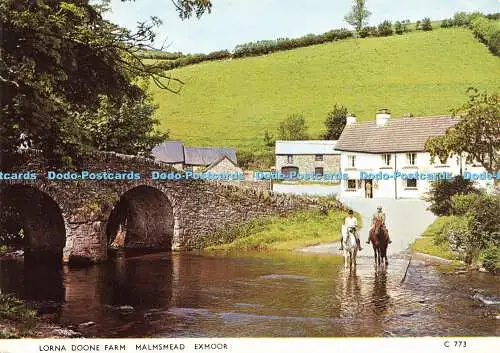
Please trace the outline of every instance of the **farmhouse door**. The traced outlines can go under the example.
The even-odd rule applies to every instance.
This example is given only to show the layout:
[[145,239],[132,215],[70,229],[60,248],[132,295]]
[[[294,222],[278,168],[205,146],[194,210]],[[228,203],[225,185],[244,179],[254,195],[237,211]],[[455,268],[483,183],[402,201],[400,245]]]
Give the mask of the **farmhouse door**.
[[288,166],[286,167],[282,167],[281,173],[285,175],[284,176],[288,178],[296,178],[298,174],[299,170],[299,168],[294,166]]
[[365,198],[373,198],[373,180],[365,180]]

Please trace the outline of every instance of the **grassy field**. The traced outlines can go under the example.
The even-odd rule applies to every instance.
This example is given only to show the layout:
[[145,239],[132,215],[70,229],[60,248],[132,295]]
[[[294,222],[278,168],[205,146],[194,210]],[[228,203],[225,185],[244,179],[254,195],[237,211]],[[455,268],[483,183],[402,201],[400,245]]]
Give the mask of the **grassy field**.
[[487,48],[476,40],[468,29],[449,29],[439,29],[429,32],[416,31],[405,35],[379,38],[352,39],[276,53],[264,56],[215,62],[208,62],[173,70],[172,74],[186,83],[179,95],[153,88],[155,100],[159,105],[158,116],[161,121],[161,129],[170,130],[172,138],[180,139],[191,145],[215,146],[233,146],[245,149],[259,149],[263,144],[264,129],[275,131],[280,121],[293,113],[304,113],[312,138],[318,138],[324,129],[323,123],[327,113],[335,103],[344,104],[363,121],[373,119],[376,110],[382,107],[390,108],[394,117],[410,112],[416,116],[443,114],[466,101],[465,89],[472,86],[491,91],[500,88],[500,59],[492,55]]
[[[337,242],[340,236],[340,230],[346,216],[347,212],[335,211],[331,210],[327,216],[322,215],[317,211],[310,211],[293,214],[285,218],[281,217],[270,217],[260,221],[251,227],[254,229],[245,229],[245,234],[239,236],[231,243],[208,247],[209,250],[292,250],[314,245],[325,243]],[[355,216],[360,219],[359,215]]]

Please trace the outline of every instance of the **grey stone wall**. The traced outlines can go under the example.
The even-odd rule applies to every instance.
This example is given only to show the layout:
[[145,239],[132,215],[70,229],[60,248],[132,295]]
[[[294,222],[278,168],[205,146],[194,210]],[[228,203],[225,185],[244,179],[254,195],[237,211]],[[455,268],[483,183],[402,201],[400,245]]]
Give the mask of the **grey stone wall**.
[[294,166],[299,168],[299,173],[314,173],[316,167],[321,167],[324,169],[324,173],[335,173],[340,171],[340,154],[334,154],[328,155],[324,154],[323,157],[323,161],[315,161],[315,155],[292,155],[293,160],[292,163],[288,163],[288,159],[287,155],[276,155],[276,170],[281,171],[282,167],[290,166]]

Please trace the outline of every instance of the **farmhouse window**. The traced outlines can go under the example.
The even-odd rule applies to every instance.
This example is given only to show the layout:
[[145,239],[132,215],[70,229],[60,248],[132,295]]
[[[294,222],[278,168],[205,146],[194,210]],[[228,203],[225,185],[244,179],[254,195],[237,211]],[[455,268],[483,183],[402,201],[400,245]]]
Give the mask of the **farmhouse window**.
[[392,155],[390,154],[382,154],[382,161],[384,166],[391,166],[391,159]]
[[416,163],[416,153],[407,153],[407,158],[409,165],[415,165]]
[[315,157],[315,161],[323,161],[323,155],[321,154],[316,154]]
[[289,164],[293,163],[293,155],[287,155],[287,163]]
[[356,156],[354,155],[349,155],[348,158],[348,167],[351,168],[355,168]]
[[323,176],[324,172],[324,168],[320,167],[316,167],[315,170],[315,175],[318,176]]
[[417,188],[417,180],[415,179],[407,179],[406,182],[406,188]]
[[347,180],[347,188],[350,190],[355,190],[356,188],[356,180],[354,179],[351,179]]

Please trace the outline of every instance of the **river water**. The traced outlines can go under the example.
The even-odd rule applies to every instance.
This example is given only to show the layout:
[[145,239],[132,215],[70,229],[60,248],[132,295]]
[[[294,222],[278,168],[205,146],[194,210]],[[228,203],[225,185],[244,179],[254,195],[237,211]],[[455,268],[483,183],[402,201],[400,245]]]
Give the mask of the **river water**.
[[67,268],[55,269],[42,266],[25,266],[22,261],[0,261],[0,286],[3,292],[11,292],[35,305],[48,320],[65,326],[94,321],[95,325],[79,329],[85,336],[110,337],[290,337],[415,336],[495,336],[499,334],[498,305],[486,305],[470,298],[476,293],[489,298],[500,296],[498,277],[489,274],[475,273],[456,275],[446,274],[434,266],[412,260],[405,282],[401,283],[408,261],[402,256],[391,257],[388,269],[375,271],[371,257],[359,258],[356,271],[345,270],[340,257],[330,255],[284,252],[283,253],[195,254],[161,253],[141,255],[118,253],[115,258],[103,264],[86,268]]

